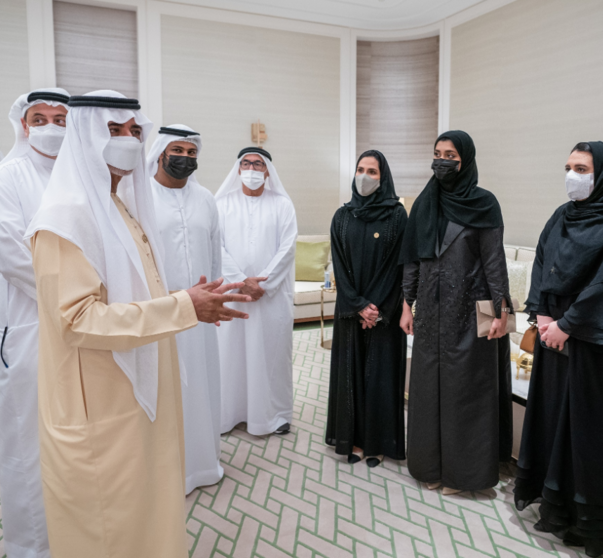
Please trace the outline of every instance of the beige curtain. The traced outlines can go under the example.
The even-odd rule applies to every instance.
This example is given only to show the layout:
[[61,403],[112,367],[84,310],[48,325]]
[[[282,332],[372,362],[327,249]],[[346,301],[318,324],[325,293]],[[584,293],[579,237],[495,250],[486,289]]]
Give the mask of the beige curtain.
[[136,12],[127,10],[103,8],[58,1],[53,1],[57,85],[76,95],[99,89],[112,89],[134,98],[138,98],[138,77]]
[[434,142],[437,136],[438,114],[439,37],[425,39],[389,42],[358,42],[357,53],[357,155],[368,149],[377,149],[383,152],[390,164],[398,196],[412,198],[419,194],[432,174],[430,170]]

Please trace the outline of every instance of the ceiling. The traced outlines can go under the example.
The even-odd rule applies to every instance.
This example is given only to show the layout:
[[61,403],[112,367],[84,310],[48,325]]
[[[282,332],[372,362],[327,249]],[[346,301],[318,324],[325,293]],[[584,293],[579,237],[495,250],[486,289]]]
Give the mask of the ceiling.
[[363,29],[378,30],[392,30],[407,29],[432,24],[481,2],[483,0],[173,0],[196,5],[257,14]]

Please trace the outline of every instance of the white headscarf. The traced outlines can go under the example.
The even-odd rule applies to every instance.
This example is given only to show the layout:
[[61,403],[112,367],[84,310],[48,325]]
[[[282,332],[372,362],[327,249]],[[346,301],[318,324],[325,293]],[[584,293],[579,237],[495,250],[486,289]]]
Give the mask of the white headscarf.
[[28,109],[37,104],[45,104],[55,107],[61,105],[68,108],[67,104],[59,101],[38,99],[31,102],[26,101],[31,93],[41,92],[45,92],[63,95],[69,97],[69,93],[65,90],[61,88],[44,88],[34,90],[28,93],[19,96],[11,108],[8,117],[13,127],[15,134],[15,142],[13,147],[9,153],[2,160],[3,164],[12,159],[23,156],[27,152],[29,145],[28,139],[25,134],[21,121]]
[[235,191],[242,190],[242,181],[239,172],[240,163],[244,156],[250,154],[256,154],[261,156],[265,163],[269,172],[269,176],[266,180],[265,185],[265,189],[269,190],[290,200],[290,198],[285,189],[271,160],[260,153],[248,152],[238,158],[230,172],[215,195],[216,200],[222,198]]
[[[48,230],[70,241],[81,249],[107,289],[109,303],[127,303],[151,300],[144,270],[135,242],[111,197],[111,179],[109,170],[103,156],[103,150],[111,138],[107,122],[125,123],[132,118],[142,127],[142,142],[149,136],[153,124],[138,110],[79,106],[71,106],[68,114],[66,135],[39,210],[34,217],[26,233],[26,238],[31,238],[37,231]],[[119,192],[133,216],[137,219],[149,240],[163,285],[167,286],[163,265],[163,254],[143,152],[137,166],[131,175],[122,177],[119,187]],[[153,422],[156,416],[158,385],[158,343],[153,343],[127,352],[113,351],[114,359],[132,383],[135,397]],[[85,96],[125,98],[122,94],[112,91],[95,91]]]
[[[199,154],[202,147],[202,141],[200,135],[180,136],[167,133],[163,133],[160,131],[147,156],[147,166],[149,178],[152,178],[156,175],[158,167],[158,158],[165,150],[170,143],[175,142],[187,142],[196,146]],[[182,124],[173,124],[166,128],[180,129],[180,130],[194,133],[194,129]],[[194,173],[190,175],[187,183],[191,182],[198,183]],[[165,131],[165,127],[160,129]]]

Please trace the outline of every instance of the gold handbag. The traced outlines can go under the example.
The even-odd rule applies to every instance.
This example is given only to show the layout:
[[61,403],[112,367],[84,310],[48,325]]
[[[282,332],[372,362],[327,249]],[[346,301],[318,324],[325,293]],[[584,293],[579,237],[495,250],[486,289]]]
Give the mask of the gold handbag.
[[[487,337],[492,327],[493,322],[496,316],[493,300],[476,301],[477,333],[478,338]],[[507,334],[516,332],[516,318],[515,314],[509,314],[508,317],[506,331]],[[513,298],[512,304],[514,310],[518,309],[519,305],[517,300]]]

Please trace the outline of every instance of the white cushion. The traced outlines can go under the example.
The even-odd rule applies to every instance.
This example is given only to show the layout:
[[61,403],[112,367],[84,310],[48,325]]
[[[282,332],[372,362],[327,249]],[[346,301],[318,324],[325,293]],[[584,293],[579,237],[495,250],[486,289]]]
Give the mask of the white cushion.
[[516,260],[517,251],[517,247],[509,246],[505,245],[504,249],[505,249],[506,260]]
[[324,284],[323,282],[299,281],[295,281],[295,293],[303,293],[316,291],[320,293],[321,288]]
[[516,317],[516,325],[517,333],[523,335],[531,325],[528,322],[529,315],[524,312],[517,312]]
[[[315,304],[319,304],[321,299],[321,287],[324,283],[320,282],[296,281],[295,286],[294,305]],[[330,293],[326,292],[324,298],[325,302],[334,302],[336,299],[336,293]]]
[[521,247],[517,249],[517,254],[516,261],[533,262],[535,259],[535,249],[531,248]]
[[517,299],[519,303],[519,310],[523,310],[525,307],[525,302],[528,296],[533,262],[525,261],[519,261],[507,260],[507,265],[511,297]]

